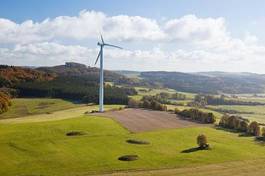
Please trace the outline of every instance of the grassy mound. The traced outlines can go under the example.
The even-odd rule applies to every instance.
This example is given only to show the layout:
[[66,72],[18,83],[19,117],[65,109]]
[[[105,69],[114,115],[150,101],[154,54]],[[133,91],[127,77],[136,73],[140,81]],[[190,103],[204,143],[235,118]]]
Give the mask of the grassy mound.
[[150,142],[141,140],[129,139],[125,141],[128,143],[133,144],[146,145],[150,144]]
[[119,157],[118,160],[123,161],[133,161],[138,160],[139,157],[136,155],[126,155]]
[[84,135],[87,133],[80,131],[69,131],[71,132],[67,132],[66,135],[67,136],[79,136]]

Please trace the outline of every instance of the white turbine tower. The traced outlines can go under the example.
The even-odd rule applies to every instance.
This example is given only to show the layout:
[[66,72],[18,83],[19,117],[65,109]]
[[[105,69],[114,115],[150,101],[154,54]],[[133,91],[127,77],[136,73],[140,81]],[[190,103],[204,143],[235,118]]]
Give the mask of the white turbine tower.
[[99,42],[98,41],[97,45],[100,46],[100,50],[96,60],[95,65],[97,64],[99,57],[100,59],[100,78],[99,95],[99,112],[104,112],[104,78],[103,61],[103,52],[104,46],[114,47],[117,48],[122,49],[121,47],[105,43],[101,34],[101,43]]

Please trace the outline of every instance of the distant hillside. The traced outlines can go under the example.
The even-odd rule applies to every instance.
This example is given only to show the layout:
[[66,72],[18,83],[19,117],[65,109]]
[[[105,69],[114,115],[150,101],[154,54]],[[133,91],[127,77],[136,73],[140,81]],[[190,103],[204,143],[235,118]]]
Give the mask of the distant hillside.
[[11,86],[18,83],[22,82],[37,81],[43,81],[50,80],[54,79],[55,75],[48,73],[32,69],[14,66],[0,65],[0,87],[6,87]]
[[[188,73],[174,72],[166,72],[160,71],[148,72],[126,71],[112,71],[104,70],[105,81],[114,83],[114,85],[121,85],[129,87],[136,86],[146,86],[151,88],[156,87],[166,87],[181,91],[199,93],[229,93],[233,94],[244,93],[264,93],[265,87],[265,75],[250,73],[209,72]],[[55,92],[58,97],[58,90],[68,92],[72,89],[78,90],[87,93],[88,87],[93,88],[90,94],[91,95],[96,92],[99,80],[99,69],[94,67],[88,67],[82,64],[70,62],[68,62],[64,65],[61,65],[50,67],[31,68],[0,65],[0,88],[7,87],[13,90],[18,90],[19,95],[23,96],[23,93],[26,93],[30,87],[35,87],[38,92],[32,92],[32,95],[27,94],[27,96],[36,96],[40,95],[45,96],[54,96]],[[132,93],[131,90],[126,90],[125,95],[129,92]],[[74,97],[72,94],[67,97]],[[59,97],[63,97],[62,92]],[[119,92],[118,88],[115,92]],[[111,95],[111,90],[108,91]],[[81,98],[84,93],[80,96]]]
[[265,87],[265,76],[257,74],[249,73],[237,73],[215,72],[188,73],[174,72],[142,72],[140,76],[143,79],[148,82],[156,82],[161,84],[166,87],[178,90],[179,91],[183,91],[199,93],[230,93],[234,94],[241,93],[264,93]]
[[[95,67],[87,67],[86,65],[72,62],[66,62],[66,64],[64,65],[60,65],[52,67],[42,67],[36,68],[36,70],[51,74],[55,74],[55,75],[67,77],[67,76],[76,77],[86,77],[87,80],[89,78],[94,81],[98,81],[99,77],[99,69]],[[105,81],[109,82],[113,82],[116,84],[121,84],[130,85],[137,84],[139,80],[131,79],[121,74],[119,74],[113,71],[104,70],[104,77]]]
[[117,73],[125,76],[129,78],[140,78],[138,77],[142,74],[140,73],[142,72],[134,71],[120,70],[116,71],[115,72]]
[[[22,97],[50,97],[67,99],[92,103],[98,103],[99,75],[99,68],[89,67],[85,65],[70,62],[62,65],[51,67],[29,68],[21,67],[5,66],[1,66],[0,72],[0,76],[1,88],[6,88],[10,94],[12,89],[12,95]],[[105,103],[110,104],[127,104],[128,100],[128,95],[135,95],[136,91],[134,89],[126,87],[106,86],[105,89]],[[129,85],[134,84],[134,80],[131,79],[124,76],[111,71],[105,71],[105,81],[110,81],[120,85]]]

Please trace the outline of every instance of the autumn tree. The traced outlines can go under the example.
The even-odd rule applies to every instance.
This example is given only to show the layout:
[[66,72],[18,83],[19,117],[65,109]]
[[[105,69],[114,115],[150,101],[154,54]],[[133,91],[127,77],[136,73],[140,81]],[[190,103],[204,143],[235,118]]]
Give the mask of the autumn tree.
[[202,134],[198,136],[197,139],[197,143],[200,149],[205,149],[209,147],[209,144],[207,143],[207,139],[206,135]]

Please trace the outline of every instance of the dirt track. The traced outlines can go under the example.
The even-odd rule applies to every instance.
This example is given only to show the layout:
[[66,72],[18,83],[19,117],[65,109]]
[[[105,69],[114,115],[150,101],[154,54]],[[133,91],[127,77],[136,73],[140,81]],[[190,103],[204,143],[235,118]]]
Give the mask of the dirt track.
[[174,114],[167,112],[157,111],[138,109],[124,109],[126,110],[118,111],[112,111],[103,113],[97,113],[96,115],[108,117],[112,118],[117,121],[130,131],[133,132],[141,132],[157,130],[161,129],[178,128],[197,126],[200,126],[204,124],[200,124],[193,122],[189,121],[180,119]]

